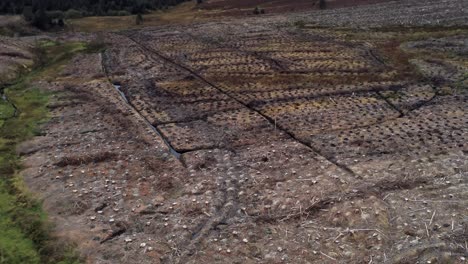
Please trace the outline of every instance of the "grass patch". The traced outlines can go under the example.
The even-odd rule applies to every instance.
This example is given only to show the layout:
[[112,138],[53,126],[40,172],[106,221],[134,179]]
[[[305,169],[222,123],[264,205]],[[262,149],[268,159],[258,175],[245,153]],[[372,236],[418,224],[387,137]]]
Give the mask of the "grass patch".
[[[22,229],[16,224],[14,219],[12,219],[11,214],[5,212],[16,212],[16,201],[15,197],[4,191],[0,191],[0,196],[0,249],[1,263],[40,263],[41,258],[35,247],[34,242],[26,237]],[[0,190],[4,190],[8,188],[4,182],[0,182]]]
[[[36,88],[31,84],[35,79],[48,77],[52,78],[65,63],[76,53],[86,51],[88,46],[84,43],[76,42],[62,44],[48,41],[38,43],[36,52],[40,58],[33,70],[22,75],[14,85],[7,87],[4,91],[10,102],[4,101],[0,104],[0,250],[0,264],[5,263],[11,264],[20,263],[80,263],[79,259],[73,252],[72,247],[57,241],[51,234],[51,225],[47,221],[47,216],[41,207],[41,203],[29,193],[18,173],[21,169],[21,159],[16,153],[16,145],[40,133],[39,125],[48,120],[48,111],[47,107],[48,99],[51,93]],[[13,115],[13,104],[18,110],[17,114]]]
[[209,12],[205,10],[198,10],[196,3],[196,1],[189,1],[177,5],[164,11],[160,10],[143,15],[144,22],[140,25],[136,25],[136,15],[124,16],[97,16],[71,19],[67,20],[67,29],[71,31],[84,32],[118,31],[143,27],[148,26],[158,26],[170,24],[189,24],[198,21],[207,20]]
[[[14,116],[15,111],[11,104],[4,100],[1,100],[0,103],[0,120],[4,120],[10,118]],[[0,128],[2,126],[3,122],[1,122],[0,124]]]

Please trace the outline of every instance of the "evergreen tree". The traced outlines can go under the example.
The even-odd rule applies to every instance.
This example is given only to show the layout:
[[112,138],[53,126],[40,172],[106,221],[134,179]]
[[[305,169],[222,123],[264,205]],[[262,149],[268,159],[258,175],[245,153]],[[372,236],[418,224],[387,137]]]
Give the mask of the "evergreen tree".
[[26,21],[31,22],[33,20],[34,16],[34,14],[32,10],[32,6],[25,6],[23,9],[23,16]]
[[65,25],[64,21],[61,17],[58,21],[58,26],[60,27],[64,27]]
[[51,23],[50,19],[47,15],[44,8],[40,7],[36,12],[34,15],[32,22],[32,24],[36,27],[40,29],[48,29]]
[[143,16],[139,13],[138,15],[137,13],[136,20],[136,25],[139,25],[143,23]]
[[326,0],[319,0],[319,8],[322,9],[326,9]]
[[[189,0],[0,0],[0,14],[23,14],[26,20],[34,22],[34,26],[47,27],[47,25],[52,19],[56,20],[56,17],[48,17],[48,14],[54,14],[59,10],[66,14],[71,13],[77,13],[87,16],[117,14],[125,14],[129,12],[136,15],[143,14],[149,10],[162,9],[167,9],[168,7],[176,5]],[[197,3],[202,3],[204,0],[197,0]],[[65,15],[66,19],[71,16]],[[69,12],[71,10],[74,12]]]

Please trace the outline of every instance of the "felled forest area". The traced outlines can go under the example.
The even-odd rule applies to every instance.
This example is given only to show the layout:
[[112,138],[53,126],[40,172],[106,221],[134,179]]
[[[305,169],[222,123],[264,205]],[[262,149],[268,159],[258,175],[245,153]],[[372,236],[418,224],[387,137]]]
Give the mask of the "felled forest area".
[[[468,191],[468,14],[457,0],[435,1],[412,0],[408,1],[387,1],[341,8],[276,14],[240,16],[237,9],[227,9],[208,19],[187,25],[175,23],[96,33],[72,33],[48,36],[55,43],[88,43],[68,60],[34,81],[35,87],[50,94],[47,105],[49,118],[40,123],[40,133],[20,144],[16,151],[23,161],[21,176],[31,192],[37,194],[54,227],[54,235],[73,246],[73,251],[88,263],[465,263],[468,256]],[[1,54],[11,59],[11,68],[33,57],[28,45],[16,45],[11,37],[3,44],[21,55]],[[216,6],[217,2],[206,0],[200,8]]]

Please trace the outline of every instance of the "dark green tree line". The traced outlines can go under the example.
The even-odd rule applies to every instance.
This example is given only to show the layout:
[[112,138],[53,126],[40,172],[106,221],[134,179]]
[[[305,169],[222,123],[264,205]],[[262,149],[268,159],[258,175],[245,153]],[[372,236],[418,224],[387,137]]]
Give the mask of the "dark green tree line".
[[113,15],[118,14],[118,11],[122,11],[133,14],[145,13],[149,10],[163,9],[168,7],[176,5],[186,0],[0,0],[0,13],[5,14],[21,14],[30,7],[33,14],[39,11],[43,12],[58,11],[65,12],[69,10],[73,10],[79,12],[84,16],[95,15]]

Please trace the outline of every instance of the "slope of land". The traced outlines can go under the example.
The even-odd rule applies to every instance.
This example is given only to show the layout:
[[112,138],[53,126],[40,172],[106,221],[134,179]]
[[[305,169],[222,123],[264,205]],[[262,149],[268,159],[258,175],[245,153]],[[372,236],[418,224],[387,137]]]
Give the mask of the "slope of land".
[[[3,38],[0,45],[4,51],[2,55],[2,67],[0,113],[0,259],[2,263],[16,264],[25,263],[79,263],[79,256],[74,254],[73,247],[66,241],[62,239],[56,239],[51,223],[47,219],[47,214],[42,208],[40,200],[28,191],[21,176],[20,171],[24,168],[17,148],[26,141],[40,134],[39,124],[48,121],[47,103],[51,93],[37,87],[37,81],[53,77],[53,73],[72,56],[77,53],[86,50],[86,44],[82,42],[72,42],[65,44],[60,44],[46,40],[37,41],[24,39],[20,42],[16,39]],[[37,60],[40,56],[42,60]]]
[[[299,0],[253,0],[243,0],[239,1],[225,0],[207,0],[197,6],[197,7],[204,10],[218,10],[223,16],[230,15],[252,15],[255,7],[263,8],[266,13],[279,13],[319,9],[320,6],[319,1]],[[326,0],[326,8],[331,9],[344,7],[355,6],[387,2],[390,0]]]
[[[467,257],[468,111],[467,14],[458,1],[390,1],[389,2],[349,8],[199,22],[190,26],[174,24],[103,33],[99,37],[109,44],[102,54],[81,54],[57,72],[59,76],[36,83],[42,89],[58,93],[49,104],[51,120],[43,125],[43,134],[17,148],[25,159],[24,177],[31,189],[42,195],[45,209],[56,224],[56,234],[73,240],[88,263],[464,263]],[[61,38],[83,37],[92,39],[96,35],[69,35]]]

